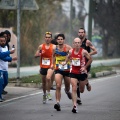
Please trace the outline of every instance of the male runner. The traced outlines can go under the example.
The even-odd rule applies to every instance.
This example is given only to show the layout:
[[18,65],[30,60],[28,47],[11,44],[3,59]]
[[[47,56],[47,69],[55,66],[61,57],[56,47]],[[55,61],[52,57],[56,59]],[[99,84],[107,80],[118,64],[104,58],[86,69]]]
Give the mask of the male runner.
[[58,34],[57,37],[57,41],[58,45],[56,46],[55,57],[55,61],[56,65],[55,70],[55,74],[56,90],[56,94],[55,92],[56,98],[56,105],[55,103],[54,108],[58,111],[62,110],[61,109],[60,105],[61,93],[62,80],[64,79],[65,87],[65,91],[69,99],[72,99],[70,91],[70,79],[69,75],[70,69],[70,62],[66,62],[68,63],[64,66],[63,67],[62,62],[64,62],[68,53],[69,50],[73,48],[72,47],[64,43],[65,41],[65,35],[63,34]]
[[[52,97],[50,93],[51,83],[51,78],[54,71],[53,66],[54,68],[53,63],[53,57],[55,50],[56,46],[52,44],[51,43],[52,37],[52,33],[50,32],[46,32],[45,35],[45,42],[43,44],[39,45],[38,49],[35,54],[35,57],[40,57],[40,72],[42,79],[43,95],[43,104],[47,103],[46,102],[47,97],[49,100],[52,100]],[[46,92],[47,89],[47,94]]]
[[[81,40],[82,40],[82,44],[81,47],[85,49],[86,51],[87,49],[87,53],[88,52],[90,56],[97,54],[97,50],[96,50],[95,46],[92,45],[91,41],[86,38],[86,33],[84,28],[80,28],[78,32],[78,35]],[[77,102],[79,105],[82,104],[80,96],[79,86],[79,82],[78,84],[77,95],[78,96],[77,101]],[[87,82],[86,87],[88,91],[91,91],[91,86],[87,78]],[[91,66],[91,64],[87,69],[87,73],[89,73]],[[87,58],[86,61],[87,63]]]
[[[71,59],[72,61],[72,67],[70,73],[71,82],[72,86],[72,93],[73,107],[72,111],[73,113],[77,113],[78,112],[77,107],[77,103],[76,105],[77,99],[77,84],[79,81],[80,85],[79,83],[80,86],[79,89],[80,87],[80,92],[82,93],[84,92],[85,84],[86,86],[87,73],[87,69],[90,64],[91,64],[92,60],[92,59],[86,50],[85,50],[81,47],[80,47],[82,43],[81,39],[79,38],[75,38],[74,41],[74,48],[71,50],[70,50],[68,55],[64,64],[68,62],[67,61]],[[88,60],[85,64],[85,58],[89,59]]]

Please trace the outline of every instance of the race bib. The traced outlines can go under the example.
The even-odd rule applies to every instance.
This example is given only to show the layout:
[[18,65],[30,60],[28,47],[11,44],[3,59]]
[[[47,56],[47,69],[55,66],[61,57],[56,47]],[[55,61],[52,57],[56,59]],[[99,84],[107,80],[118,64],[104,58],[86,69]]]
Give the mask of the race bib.
[[59,63],[58,68],[62,70],[68,69],[67,66],[67,64],[64,65],[60,64]]
[[48,58],[42,58],[42,65],[50,65],[50,59]]
[[73,58],[72,61],[72,65],[76,66],[80,66],[80,58]]

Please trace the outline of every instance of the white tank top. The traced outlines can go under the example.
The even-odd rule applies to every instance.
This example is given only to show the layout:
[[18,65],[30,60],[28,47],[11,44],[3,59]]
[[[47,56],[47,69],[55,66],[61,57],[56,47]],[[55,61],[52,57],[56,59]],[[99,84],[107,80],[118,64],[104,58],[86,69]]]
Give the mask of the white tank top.
[[[0,70],[7,71],[8,71],[8,62],[6,60],[6,62],[0,59]],[[6,45],[3,49],[1,46],[0,50],[1,48],[1,52],[5,52],[9,50],[8,49]]]

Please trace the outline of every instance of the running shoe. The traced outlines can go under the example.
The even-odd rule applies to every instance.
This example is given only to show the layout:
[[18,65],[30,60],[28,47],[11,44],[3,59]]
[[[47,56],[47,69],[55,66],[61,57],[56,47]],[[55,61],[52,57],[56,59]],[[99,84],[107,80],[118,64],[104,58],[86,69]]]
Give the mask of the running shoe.
[[68,98],[71,99],[72,99],[72,96],[71,92],[67,92],[64,88],[66,95],[67,93]]
[[78,111],[77,106],[73,106],[72,112],[74,113],[78,113]]
[[8,92],[4,90],[2,92],[3,95],[6,95]]
[[50,93],[47,94],[47,99],[50,100],[52,100],[52,97]]
[[83,104],[82,103],[80,98],[77,98],[77,104],[79,105]]
[[54,109],[58,110],[56,111],[61,111],[60,104],[58,103],[54,105]]
[[46,99],[47,101],[46,96],[46,95],[43,95],[43,104],[46,104]]

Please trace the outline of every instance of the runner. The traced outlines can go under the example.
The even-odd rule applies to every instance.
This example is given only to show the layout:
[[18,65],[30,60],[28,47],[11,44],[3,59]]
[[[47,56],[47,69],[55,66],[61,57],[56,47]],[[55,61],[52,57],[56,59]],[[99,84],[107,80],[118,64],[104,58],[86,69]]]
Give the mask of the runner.
[[[86,33],[84,28],[80,28],[78,34],[79,38],[82,40],[82,44],[81,47],[85,49],[86,51],[87,49],[87,53],[88,52],[90,56],[97,54],[97,50],[96,50],[95,46],[92,45],[91,41],[86,38]],[[78,84],[77,95],[78,96],[77,101],[77,102],[79,105],[82,104],[80,96],[79,86],[79,82]],[[88,91],[91,91],[91,86],[87,78],[87,82],[86,87]],[[88,75],[91,67],[91,64],[87,69],[87,70]],[[86,60],[87,62],[87,59]]]
[[[70,60],[71,58],[72,62],[72,67],[70,73],[71,82],[72,86],[72,93],[73,107],[72,111],[73,113],[77,113],[78,112],[77,107],[77,84],[79,81],[80,85],[80,92],[82,93],[84,92],[85,84],[86,86],[87,73],[87,69],[90,64],[91,64],[92,60],[92,59],[88,53],[87,51],[80,47],[82,43],[83,42],[79,39],[81,38],[75,38],[74,41],[74,48],[71,50],[69,52],[68,57],[67,55],[66,62],[63,64],[66,64],[68,60]],[[85,64],[85,56],[88,60]]]
[[68,53],[69,50],[73,48],[72,47],[66,44],[64,44],[65,39],[65,35],[63,34],[58,34],[57,37],[57,41],[58,45],[57,45],[55,53],[56,63],[55,74],[56,90],[55,97],[56,95],[56,105],[55,103],[54,108],[58,111],[62,110],[61,109],[60,105],[61,93],[62,80],[64,79],[65,87],[65,92],[70,100],[71,99],[72,99],[70,91],[70,79],[69,75],[70,69],[70,62],[66,62],[68,63],[64,66],[63,67],[62,62],[64,62]]
[[[52,97],[50,93],[51,83],[51,78],[54,71],[53,66],[53,57],[56,47],[55,45],[51,44],[52,37],[52,33],[50,32],[46,32],[45,35],[45,43],[44,43],[40,45],[39,45],[38,49],[35,54],[35,57],[40,57],[40,72],[42,79],[43,96],[43,104],[45,104],[47,99],[50,100],[52,100]],[[47,89],[47,94],[46,92]]]

